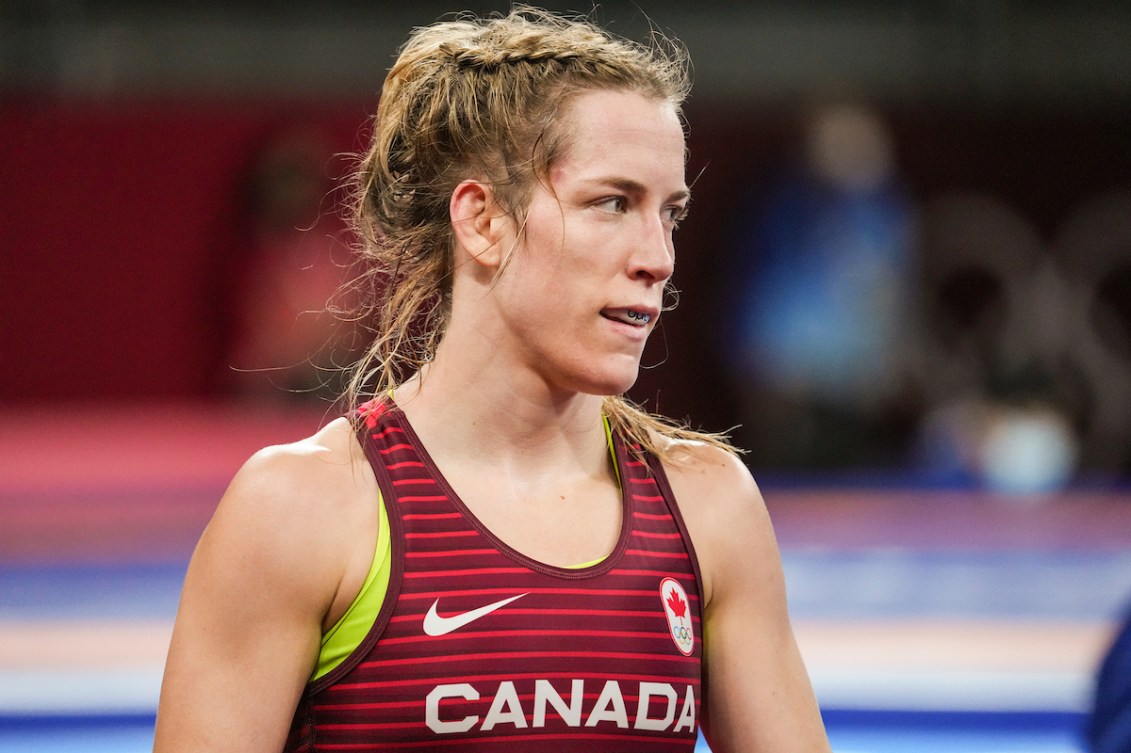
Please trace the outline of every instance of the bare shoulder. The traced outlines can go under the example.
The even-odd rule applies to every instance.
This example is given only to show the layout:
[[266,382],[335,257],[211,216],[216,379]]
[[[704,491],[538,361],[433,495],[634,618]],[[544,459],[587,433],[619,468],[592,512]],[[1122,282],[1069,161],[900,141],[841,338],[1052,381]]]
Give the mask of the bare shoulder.
[[696,480],[696,482],[729,485],[737,483],[753,485],[753,479],[740,457],[717,446],[703,442],[680,440],[669,440],[665,449],[665,470],[670,477],[685,477]]
[[310,588],[323,592],[327,584],[339,581],[362,532],[375,525],[375,516],[366,501],[373,498],[375,482],[347,420],[337,419],[308,438],[292,443],[268,447],[254,454],[236,474],[203,535],[199,549],[224,552],[224,559],[235,557],[250,559],[260,576],[269,577],[273,573],[285,580],[303,574],[292,582],[295,589]]
[[700,442],[678,442],[668,448],[664,461],[664,468],[699,558],[708,600],[739,562],[746,568],[765,566],[771,570],[779,566],[780,559],[766,507],[756,482],[741,458],[719,447]]
[[727,519],[737,515],[764,514],[765,509],[757,484],[740,457],[719,447],[702,442],[678,441],[669,445],[664,460],[664,468],[685,516]]
[[336,499],[338,492],[349,493],[364,485],[365,477],[361,472],[365,467],[363,454],[353,435],[352,426],[344,419],[340,418],[328,424],[313,435],[292,443],[269,446],[255,453],[243,466],[234,478],[227,495],[247,496],[265,503],[279,504],[301,512],[302,505]]

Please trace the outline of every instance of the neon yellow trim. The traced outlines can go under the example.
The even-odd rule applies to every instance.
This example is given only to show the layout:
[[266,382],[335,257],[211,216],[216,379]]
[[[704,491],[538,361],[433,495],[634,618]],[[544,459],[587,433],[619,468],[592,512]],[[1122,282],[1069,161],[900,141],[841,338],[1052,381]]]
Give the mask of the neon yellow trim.
[[607,557],[602,557],[597,559],[584,563],[573,565],[568,566],[567,569],[582,569],[594,566],[604,561]]
[[361,643],[372,627],[382,607],[387,593],[391,568],[391,538],[387,512],[383,496],[378,492],[379,528],[374,557],[370,569],[358,595],[335,625],[323,635],[317,663],[310,680],[316,680],[331,671],[349,656]]
[[621,474],[615,451],[611,426],[607,415],[602,414],[602,420],[607,442],[608,450],[609,450],[618,484],[618,488],[623,492],[623,483],[621,478]]

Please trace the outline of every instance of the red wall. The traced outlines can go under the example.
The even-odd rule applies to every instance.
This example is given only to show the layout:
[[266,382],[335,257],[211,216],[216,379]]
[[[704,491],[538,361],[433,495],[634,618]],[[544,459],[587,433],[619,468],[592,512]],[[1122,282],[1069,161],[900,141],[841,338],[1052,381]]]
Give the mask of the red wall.
[[315,124],[339,151],[353,149],[366,118],[364,103],[328,107],[225,103],[85,103],[9,103],[0,110],[0,254],[0,328],[4,367],[0,372],[0,400],[7,402],[69,398],[167,397],[201,395],[209,390],[224,334],[223,277],[239,247],[245,223],[243,192],[254,154],[272,135],[285,128]]

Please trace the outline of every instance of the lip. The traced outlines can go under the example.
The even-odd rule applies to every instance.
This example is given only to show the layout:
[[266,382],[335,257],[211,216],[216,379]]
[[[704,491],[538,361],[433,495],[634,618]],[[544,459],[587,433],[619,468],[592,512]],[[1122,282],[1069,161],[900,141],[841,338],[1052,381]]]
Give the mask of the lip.
[[[660,312],[657,307],[644,305],[619,305],[606,307],[600,312],[602,319],[614,326],[617,330],[633,339],[644,340],[654,327]],[[609,315],[628,311],[632,311],[649,316],[647,324],[637,325],[630,324]]]

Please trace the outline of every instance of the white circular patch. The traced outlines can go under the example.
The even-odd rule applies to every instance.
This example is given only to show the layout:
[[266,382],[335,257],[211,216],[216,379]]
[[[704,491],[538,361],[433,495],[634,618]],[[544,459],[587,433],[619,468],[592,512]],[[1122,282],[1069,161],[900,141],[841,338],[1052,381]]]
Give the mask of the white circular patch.
[[669,577],[662,581],[660,587],[660,595],[663,609],[668,621],[670,634],[676,646],[683,655],[691,655],[694,648],[694,635],[691,614],[691,607],[685,590],[677,581]]

